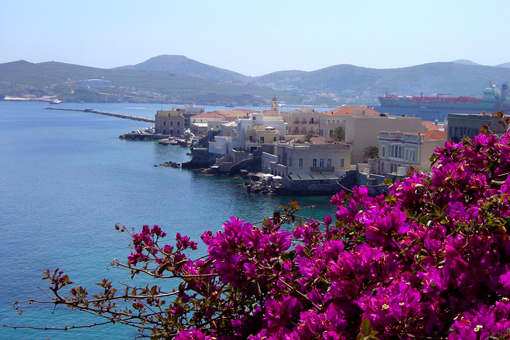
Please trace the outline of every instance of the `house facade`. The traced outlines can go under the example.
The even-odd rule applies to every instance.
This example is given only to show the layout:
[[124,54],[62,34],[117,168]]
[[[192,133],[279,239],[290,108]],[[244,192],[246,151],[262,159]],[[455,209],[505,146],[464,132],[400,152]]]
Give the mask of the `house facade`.
[[170,111],[158,110],[155,116],[155,132],[160,134],[167,135],[181,135],[185,132],[184,119],[180,111]]
[[248,117],[244,117],[236,120],[234,130],[228,129],[229,125],[225,124],[220,129],[220,131],[230,131],[232,136],[215,136],[214,141],[209,143],[209,152],[217,154],[230,154],[232,149],[238,149],[253,152],[263,145],[273,144],[277,143],[285,137],[286,129],[286,124],[279,116],[271,116],[267,117],[260,113],[253,113]]
[[352,153],[351,164],[363,163],[364,159],[364,151],[367,147],[379,145],[379,131],[386,131],[413,132],[426,130],[422,123],[421,118],[380,115],[376,116],[352,116],[346,117],[345,134],[345,142],[352,145]]
[[319,120],[319,128],[318,135],[325,138],[326,142],[330,142],[335,141],[334,130],[341,126],[345,131],[346,127],[347,121],[350,117],[380,116],[380,113],[371,109],[364,107],[343,107],[338,109],[322,113]]
[[314,109],[309,108],[305,108],[300,110],[286,111],[282,111],[281,115],[283,119],[287,124],[287,134],[296,135],[305,135],[309,134],[316,135],[318,134],[320,113]]
[[390,175],[405,176],[412,168],[419,169],[425,172],[430,171],[431,167],[430,157],[432,156],[435,148],[444,146],[447,135],[445,131],[433,130],[429,131],[410,133],[383,131],[379,132],[379,158],[377,164],[371,171],[380,175]]
[[327,144],[323,143],[317,144],[297,142],[292,141],[285,143],[279,143],[275,145],[275,151],[274,156],[263,156],[262,165],[263,171],[269,173],[287,178],[289,174],[304,175],[319,175],[323,174],[332,175],[337,178],[350,169],[350,146],[343,143]]

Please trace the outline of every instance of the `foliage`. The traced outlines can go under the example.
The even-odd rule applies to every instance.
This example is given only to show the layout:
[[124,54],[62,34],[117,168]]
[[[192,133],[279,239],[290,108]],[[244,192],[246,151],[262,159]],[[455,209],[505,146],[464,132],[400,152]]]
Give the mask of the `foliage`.
[[315,136],[312,134],[306,134],[304,137],[304,141],[307,142],[311,142],[311,139]]
[[192,138],[192,134],[190,132],[186,132],[183,134],[183,138],[187,141],[188,141]]
[[[137,91],[146,91],[154,94],[160,94],[178,103],[187,102],[201,103],[201,105],[237,102],[241,105],[250,105],[255,103],[259,105],[266,105],[264,98],[269,99],[276,95],[282,100],[288,103],[301,103],[302,99],[299,95],[288,91],[280,91],[248,84],[218,82],[218,81],[159,71],[124,69],[103,69],[53,62],[35,64],[23,61],[0,64],[0,78],[2,82],[0,86],[0,93],[5,94],[11,93],[12,87],[17,85],[32,89],[42,90],[52,95],[56,94],[61,95],[68,101],[89,100],[93,102],[100,100],[104,101],[105,97],[95,93],[82,97],[70,93],[71,89],[76,90],[75,81],[87,79],[102,79],[112,81],[113,88],[91,88],[111,95],[109,101],[118,99],[124,101],[128,100],[161,102],[162,98],[159,95],[155,98],[150,98],[145,94],[138,94]],[[19,95],[18,91],[14,91],[12,95]]]
[[333,130],[333,137],[335,141],[339,141],[340,142],[345,140],[345,130],[343,127],[339,126]]
[[[167,235],[157,226],[144,226],[141,232],[132,234],[132,251],[125,264],[115,260],[114,265],[131,271],[132,276],[144,274],[157,279],[178,279],[178,288],[166,291],[162,286],[130,287],[117,291],[107,279],[99,284],[101,291],[93,296],[83,287],[74,287],[66,294],[63,289],[71,284],[70,278],[58,271],[44,273],[54,297],[52,304],[62,304],[102,316],[113,322],[126,324],[151,331],[152,338],[197,339],[437,339],[510,339],[510,241],[506,233],[510,222],[510,132],[500,138],[487,132],[455,145],[452,141],[435,150],[432,160],[435,165],[430,174],[414,172],[407,179],[392,184],[387,196],[369,197],[367,188],[354,188],[352,193],[339,192],[330,199],[337,209],[334,219],[328,215],[323,222],[298,218],[295,213],[301,208],[294,202],[259,227],[232,217],[216,233],[206,232],[201,237],[207,248],[207,256],[193,260],[187,253],[198,248],[196,243],[178,233],[172,246],[163,241]],[[286,224],[293,226],[291,231],[284,229]],[[121,231],[128,231],[122,226],[116,226]]]
[[363,158],[363,159],[367,160],[368,159],[373,159],[378,158],[379,154],[379,151],[378,147],[374,146],[369,146],[364,149]]

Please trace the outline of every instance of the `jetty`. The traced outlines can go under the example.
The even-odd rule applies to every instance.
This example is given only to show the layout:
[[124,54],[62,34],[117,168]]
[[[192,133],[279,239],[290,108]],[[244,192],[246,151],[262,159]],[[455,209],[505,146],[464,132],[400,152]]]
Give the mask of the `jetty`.
[[151,123],[155,123],[155,120],[153,119],[128,115],[116,113],[100,111],[95,110],[91,109],[70,109],[60,108],[48,107],[45,109],[53,110],[70,111],[87,112],[104,115],[120,118]]

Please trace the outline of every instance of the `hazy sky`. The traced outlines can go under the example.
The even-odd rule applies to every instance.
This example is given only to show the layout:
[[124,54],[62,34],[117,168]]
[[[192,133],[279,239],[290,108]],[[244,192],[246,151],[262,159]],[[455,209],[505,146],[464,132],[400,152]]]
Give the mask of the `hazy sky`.
[[346,64],[374,68],[397,68],[432,62],[466,59],[484,65],[494,65],[510,62],[510,0],[483,0],[406,0],[398,1],[369,0],[329,1],[201,0],[162,1],[72,0],[0,0],[0,63],[23,60],[35,63],[53,61],[104,68],[136,64],[159,55],[182,55],[200,62],[252,76],[257,76],[281,70],[298,70],[311,71],[339,64]]

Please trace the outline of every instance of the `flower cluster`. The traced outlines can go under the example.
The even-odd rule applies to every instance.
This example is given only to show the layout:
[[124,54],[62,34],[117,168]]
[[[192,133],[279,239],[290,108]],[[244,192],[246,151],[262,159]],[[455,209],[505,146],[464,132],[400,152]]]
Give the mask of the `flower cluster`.
[[[194,260],[183,252],[196,249],[198,245],[177,233],[175,246],[157,244],[165,235],[159,227],[144,226],[142,232],[133,235],[133,250],[126,266],[136,274],[143,272],[156,277],[173,277],[181,280],[179,288],[165,294],[174,298],[167,307],[147,312],[143,323],[153,331],[152,336],[180,339],[331,339],[510,339],[510,241],[506,233],[510,222],[510,133],[500,137],[487,133],[456,144],[450,142],[436,150],[431,160],[435,163],[430,174],[414,172],[404,180],[391,185],[388,196],[371,197],[366,188],[353,188],[352,193],[340,192],[330,199],[337,209],[334,217],[326,216],[324,222],[297,218],[295,212],[300,209],[295,201],[283,209],[284,214],[267,220],[259,227],[232,217],[222,225],[222,231],[203,233],[202,240],[208,248],[206,257]],[[154,299],[164,295],[161,290],[144,291]]]

